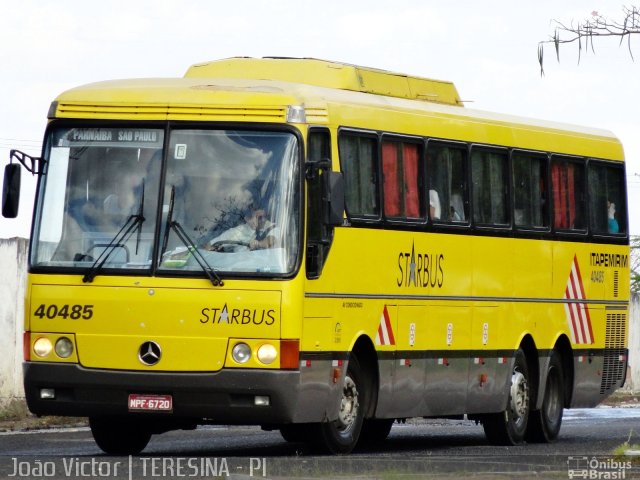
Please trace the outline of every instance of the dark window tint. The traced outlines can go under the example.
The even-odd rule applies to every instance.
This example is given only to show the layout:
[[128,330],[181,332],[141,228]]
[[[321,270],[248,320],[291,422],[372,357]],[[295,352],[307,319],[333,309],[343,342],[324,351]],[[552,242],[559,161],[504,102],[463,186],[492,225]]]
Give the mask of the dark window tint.
[[376,138],[350,134],[342,134],[339,139],[339,150],[341,165],[345,181],[345,196],[347,213],[352,216],[377,216],[379,212],[377,197],[378,189],[377,185],[376,158]]
[[514,195],[514,222],[516,226],[521,227],[540,228],[548,226],[547,211],[547,162],[544,156],[537,155],[521,152],[517,152],[512,155]]
[[626,221],[627,217],[624,175],[624,171],[622,167],[593,162],[589,166],[589,179],[590,225],[593,233],[600,234],[606,234],[627,233]]
[[[318,168],[307,182],[308,205],[307,226],[307,247],[306,252],[307,258],[306,265],[308,278],[317,278],[320,274],[329,250],[333,234],[333,229],[327,227],[324,222],[323,193],[324,172]],[[308,143],[308,161],[315,162],[331,159],[330,134],[328,130],[315,128],[309,132]]]
[[471,156],[472,172],[474,220],[476,224],[504,226],[509,224],[507,153],[483,149],[474,149]]
[[441,222],[464,223],[468,222],[467,174],[466,163],[466,150],[462,147],[439,144],[430,142],[427,150],[429,183],[428,196],[430,216],[432,221]]

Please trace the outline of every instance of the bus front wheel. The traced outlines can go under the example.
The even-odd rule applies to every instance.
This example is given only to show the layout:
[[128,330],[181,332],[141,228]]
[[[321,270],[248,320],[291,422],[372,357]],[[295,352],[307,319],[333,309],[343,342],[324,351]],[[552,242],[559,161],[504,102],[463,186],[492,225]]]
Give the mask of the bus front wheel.
[[496,445],[518,445],[524,441],[527,428],[531,402],[530,397],[530,388],[529,373],[525,353],[519,348],[516,352],[512,373],[511,382],[506,410],[499,413],[485,415],[482,420],[484,431],[489,441]]
[[89,422],[90,428],[95,441],[99,448],[109,455],[135,455],[140,453],[147,445],[151,437],[151,433],[149,429],[139,422],[128,420],[123,418],[103,417],[90,417]]
[[527,433],[527,440],[532,442],[547,443],[554,441],[557,437],[559,433],[562,421],[564,402],[564,378],[559,354],[555,350],[552,351],[549,363],[543,401],[541,409],[531,412]]
[[357,444],[362,427],[367,394],[365,390],[363,374],[356,356],[352,355],[349,361],[342,391],[340,398],[339,415],[335,421],[319,423],[319,435],[322,445],[332,453],[343,454],[351,452]]

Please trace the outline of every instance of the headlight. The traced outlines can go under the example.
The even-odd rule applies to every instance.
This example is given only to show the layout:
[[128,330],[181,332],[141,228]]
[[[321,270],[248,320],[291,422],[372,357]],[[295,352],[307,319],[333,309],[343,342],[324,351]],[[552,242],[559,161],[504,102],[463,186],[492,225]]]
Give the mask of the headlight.
[[63,337],[58,339],[55,345],[55,351],[57,355],[61,358],[67,358],[71,356],[73,352],[73,343],[67,337]]
[[48,338],[38,338],[34,343],[33,350],[36,355],[40,357],[46,357],[52,352],[53,346],[51,342]]
[[276,348],[271,344],[264,344],[260,346],[257,352],[257,356],[258,360],[264,364],[269,364],[273,363],[276,359],[278,353]]
[[232,353],[232,357],[234,361],[241,364],[245,363],[250,359],[251,355],[251,348],[245,343],[237,343],[233,348]]

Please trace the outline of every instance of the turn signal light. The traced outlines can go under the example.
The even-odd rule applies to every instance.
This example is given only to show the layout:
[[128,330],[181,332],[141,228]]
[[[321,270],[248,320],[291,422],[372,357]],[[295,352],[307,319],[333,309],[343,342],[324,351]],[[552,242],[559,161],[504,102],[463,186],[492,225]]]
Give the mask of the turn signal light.
[[31,360],[31,332],[27,331],[26,330],[23,334],[23,357],[25,362],[27,362]]
[[280,352],[281,356],[280,363],[280,369],[299,369],[299,340],[295,339],[296,340],[280,340]]

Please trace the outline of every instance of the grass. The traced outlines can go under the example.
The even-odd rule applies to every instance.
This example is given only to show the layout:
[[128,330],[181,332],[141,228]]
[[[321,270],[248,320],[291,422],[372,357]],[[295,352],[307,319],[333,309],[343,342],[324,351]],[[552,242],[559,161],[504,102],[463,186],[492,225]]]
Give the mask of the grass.
[[627,452],[631,450],[636,451],[640,451],[640,444],[636,443],[631,443],[631,439],[633,435],[633,430],[631,430],[628,439],[623,443],[614,449],[612,453],[616,460],[619,461],[631,462],[634,465],[640,465],[640,455],[628,455]]
[[87,424],[86,419],[77,417],[67,417],[51,416],[37,417],[29,412],[26,403],[23,399],[14,399],[0,405],[0,431],[33,430],[33,429],[50,428],[61,426],[83,426]]

